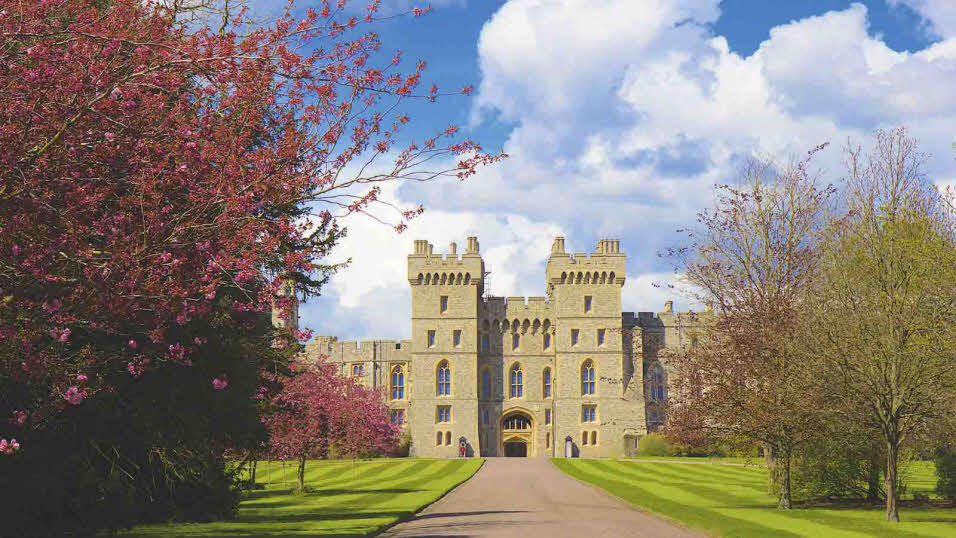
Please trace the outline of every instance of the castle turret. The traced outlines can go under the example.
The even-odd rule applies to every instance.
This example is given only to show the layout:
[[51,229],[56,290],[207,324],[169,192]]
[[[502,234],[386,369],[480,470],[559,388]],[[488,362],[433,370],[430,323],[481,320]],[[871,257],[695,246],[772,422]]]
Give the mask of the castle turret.
[[272,308],[271,318],[274,327],[290,327],[293,331],[298,330],[299,303],[295,292],[294,283],[290,280],[285,280],[280,288],[279,295],[281,305],[277,305]]
[[[408,257],[408,278],[412,297],[411,320],[412,330],[411,369],[413,382],[408,393],[411,405],[409,409],[413,451],[417,454],[425,453],[442,457],[457,456],[459,439],[464,438],[473,454],[479,451],[476,378],[479,345],[478,316],[483,289],[484,266],[476,237],[468,237],[464,255],[458,256],[456,243],[451,243],[447,255],[435,254],[432,245],[424,240],[415,240],[413,251]],[[427,452],[415,447],[428,447]],[[435,442],[440,434],[442,442]]]
[[[570,255],[564,251],[564,237],[557,237],[554,242],[546,270],[547,284],[555,314],[555,341],[556,385],[555,414],[558,420],[554,434],[556,439],[581,439],[581,455],[587,457],[604,456],[603,449],[592,442],[584,443],[582,437],[599,428],[603,433],[605,446],[623,446],[625,433],[638,427],[618,418],[611,423],[609,418],[635,413],[641,402],[623,402],[625,395],[623,381],[631,375],[633,368],[629,353],[624,355],[621,316],[621,293],[626,271],[626,256],[620,252],[618,239],[600,239],[592,253],[577,253]],[[634,407],[635,412],[622,413],[622,406]],[[587,418],[584,424],[581,419],[582,413]]]

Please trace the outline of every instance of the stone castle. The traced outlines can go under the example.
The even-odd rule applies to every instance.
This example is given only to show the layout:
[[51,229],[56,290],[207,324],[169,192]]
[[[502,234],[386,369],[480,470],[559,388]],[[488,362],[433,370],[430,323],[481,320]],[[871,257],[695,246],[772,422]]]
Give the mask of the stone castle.
[[411,288],[411,339],[398,341],[376,340],[340,341],[334,336],[319,336],[305,347],[310,359],[324,355],[345,374],[357,377],[368,386],[382,388],[394,422],[402,424],[411,435],[411,455],[425,457],[491,456],[616,457],[634,453],[640,438],[661,425],[667,393],[667,371],[662,352],[689,344],[691,314],[674,312],[670,300],[661,312],[622,312],[622,291],[626,270],[626,255],[619,251],[619,239],[601,239],[593,253],[567,253],[563,237],[555,238],[546,267],[546,297],[497,297],[485,296],[486,272],[477,237],[469,237],[463,255],[452,242],[448,254],[437,254],[426,240],[416,240],[407,261],[408,282]]

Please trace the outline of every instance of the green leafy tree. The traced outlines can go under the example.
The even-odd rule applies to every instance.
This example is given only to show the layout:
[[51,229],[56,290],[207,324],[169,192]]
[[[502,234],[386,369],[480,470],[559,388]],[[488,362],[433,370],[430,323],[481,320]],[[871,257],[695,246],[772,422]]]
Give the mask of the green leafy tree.
[[900,452],[920,432],[951,409],[950,397],[956,382],[956,220],[941,194],[925,177],[921,168],[925,159],[903,129],[877,132],[872,150],[865,154],[858,146],[847,149],[847,216],[832,224],[814,290],[808,343],[819,362],[818,377],[829,381],[828,397],[832,408],[846,410],[850,419],[875,426],[885,447],[884,484],[886,495],[886,519],[898,522]]
[[699,226],[689,231],[690,245],[667,253],[690,284],[695,299],[713,305],[716,316],[702,324],[700,342],[675,358],[677,377],[676,397],[668,428],[676,438],[693,436],[683,429],[703,429],[729,437],[745,437],[763,444],[771,455],[772,476],[779,478],[779,508],[791,508],[790,464],[793,452],[817,430],[817,394],[807,389],[812,385],[812,373],[799,355],[796,339],[806,295],[817,265],[817,240],[833,189],[819,186],[817,178],[806,170],[811,156],[824,146],[815,149],[806,160],[795,162],[781,169],[772,163],[752,159],[744,170],[740,184],[719,186],[715,208],[698,214]]

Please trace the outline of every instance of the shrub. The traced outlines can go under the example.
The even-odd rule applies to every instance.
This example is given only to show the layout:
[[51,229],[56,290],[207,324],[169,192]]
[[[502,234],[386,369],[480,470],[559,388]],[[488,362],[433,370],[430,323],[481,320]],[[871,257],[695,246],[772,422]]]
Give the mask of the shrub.
[[674,450],[672,446],[662,434],[649,434],[639,441],[639,445],[638,454],[644,456],[670,456],[674,454]]
[[390,455],[393,457],[408,457],[410,452],[411,444],[411,438],[410,429],[406,429],[402,434],[395,448]]
[[956,499],[956,450],[941,448],[936,451],[935,458],[935,463],[937,478],[937,483],[936,492],[944,498],[952,500]]

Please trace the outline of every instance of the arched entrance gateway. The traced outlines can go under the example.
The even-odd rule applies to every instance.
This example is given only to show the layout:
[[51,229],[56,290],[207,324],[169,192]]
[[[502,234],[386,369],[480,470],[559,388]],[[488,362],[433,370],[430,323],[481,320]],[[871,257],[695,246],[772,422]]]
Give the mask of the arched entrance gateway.
[[500,423],[499,454],[508,457],[527,457],[533,454],[533,421],[530,414],[522,410],[512,410],[503,414]]

